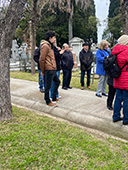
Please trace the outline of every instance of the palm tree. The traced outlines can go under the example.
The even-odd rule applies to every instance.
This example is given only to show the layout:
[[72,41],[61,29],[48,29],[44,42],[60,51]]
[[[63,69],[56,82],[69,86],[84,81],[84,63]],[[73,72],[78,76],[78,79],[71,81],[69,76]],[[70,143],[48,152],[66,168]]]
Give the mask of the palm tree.
[[120,0],[121,8],[120,6],[122,17],[123,31],[125,34],[128,34],[128,0]]
[[69,22],[68,26],[69,34],[69,42],[73,37],[73,20],[74,10],[74,6],[80,4],[80,6],[82,9],[86,9],[89,5],[90,4],[90,0],[53,0],[54,5],[56,6],[58,4],[59,9],[65,11],[69,14]]

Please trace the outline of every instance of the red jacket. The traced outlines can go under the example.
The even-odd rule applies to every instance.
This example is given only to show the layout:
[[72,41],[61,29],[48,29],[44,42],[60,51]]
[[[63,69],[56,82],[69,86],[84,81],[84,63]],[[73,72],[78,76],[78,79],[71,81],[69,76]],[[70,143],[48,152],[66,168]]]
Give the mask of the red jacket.
[[[121,67],[127,63],[128,63],[128,46],[122,45],[117,45],[113,48],[112,53],[112,55],[119,53],[117,56],[117,62],[119,66],[120,67]],[[128,65],[127,65],[122,69],[121,74],[118,78],[114,78],[114,88],[116,88],[124,90],[128,90]]]

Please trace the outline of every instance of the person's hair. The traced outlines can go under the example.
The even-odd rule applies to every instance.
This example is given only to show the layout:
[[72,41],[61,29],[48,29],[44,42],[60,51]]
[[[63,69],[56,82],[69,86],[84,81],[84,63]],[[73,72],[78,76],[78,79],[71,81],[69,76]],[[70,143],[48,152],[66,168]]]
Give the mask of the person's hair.
[[56,33],[53,31],[49,31],[46,33],[45,40],[47,40],[48,42],[49,38],[55,37],[53,36],[56,36]]
[[108,41],[104,40],[102,40],[98,46],[98,47],[100,50],[104,50],[105,46],[108,45]]
[[64,43],[62,47],[63,48],[65,48],[66,45],[69,46],[67,43]]
[[89,43],[88,42],[84,42],[83,44],[83,48],[85,46],[89,46]]

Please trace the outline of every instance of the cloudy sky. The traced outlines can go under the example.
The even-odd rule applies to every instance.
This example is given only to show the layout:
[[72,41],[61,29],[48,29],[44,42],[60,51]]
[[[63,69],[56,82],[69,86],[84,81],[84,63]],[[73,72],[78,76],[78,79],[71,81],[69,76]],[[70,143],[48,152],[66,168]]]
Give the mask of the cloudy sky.
[[103,21],[107,19],[108,13],[109,8],[110,0],[94,0],[96,8],[96,16],[100,21],[101,26],[98,26],[98,43],[102,41],[102,35],[104,30],[107,26],[107,23],[103,22]]

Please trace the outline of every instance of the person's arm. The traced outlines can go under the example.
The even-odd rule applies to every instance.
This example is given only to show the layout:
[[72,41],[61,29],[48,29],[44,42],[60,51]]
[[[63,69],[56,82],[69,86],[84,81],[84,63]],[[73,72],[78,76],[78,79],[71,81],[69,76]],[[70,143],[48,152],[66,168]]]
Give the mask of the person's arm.
[[89,66],[92,64],[93,60],[94,57],[92,52],[91,51],[90,59],[88,63],[88,67]]
[[62,55],[63,54],[65,50],[63,48],[59,53]]
[[40,48],[37,48],[34,53],[34,57],[33,58],[35,62],[39,64],[40,51]]
[[44,72],[45,70],[44,71],[45,64],[45,60],[49,50],[47,46],[48,45],[43,45],[41,48],[40,53],[40,57],[39,62],[42,73],[44,76]]
[[104,57],[102,53],[98,50],[97,49],[96,56],[97,60],[101,63],[103,63]]
[[87,65],[87,63],[83,60],[81,51],[79,54],[79,59],[82,65],[83,63],[86,67]]

